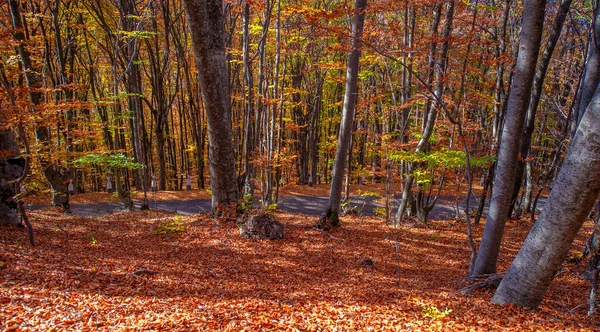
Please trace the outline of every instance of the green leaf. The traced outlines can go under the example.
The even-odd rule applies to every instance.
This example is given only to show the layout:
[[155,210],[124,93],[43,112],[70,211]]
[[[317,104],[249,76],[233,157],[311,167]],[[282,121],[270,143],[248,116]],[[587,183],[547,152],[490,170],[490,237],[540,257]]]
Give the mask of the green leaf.
[[91,165],[96,164],[106,169],[110,168],[129,169],[135,170],[140,169],[145,167],[144,165],[134,162],[132,158],[127,157],[123,154],[88,154],[73,161],[74,166],[81,169],[88,167]]

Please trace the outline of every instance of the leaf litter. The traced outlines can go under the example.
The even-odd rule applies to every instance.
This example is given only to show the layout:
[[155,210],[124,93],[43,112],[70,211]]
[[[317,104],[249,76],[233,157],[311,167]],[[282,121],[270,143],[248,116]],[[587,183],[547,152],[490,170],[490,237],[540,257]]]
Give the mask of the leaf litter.
[[[542,330],[597,330],[600,322],[597,316],[586,317],[588,284],[577,276],[584,270],[584,264],[566,264],[558,274],[538,311],[511,306],[502,307],[489,304],[494,290],[482,289],[465,296],[460,293],[468,266],[469,252],[466,244],[465,225],[454,221],[434,221],[425,226],[403,225],[396,228],[385,225],[380,218],[351,216],[342,218],[342,227],[329,233],[319,232],[308,227],[314,223],[315,216],[280,213],[275,214],[285,226],[285,239],[275,241],[242,239],[232,221],[210,218],[206,215],[183,216],[162,212],[125,212],[96,217],[65,215],[51,209],[29,212],[39,245],[33,248],[28,245],[25,230],[0,225],[0,329],[7,331],[46,330],[126,330],[319,331],[448,331],[461,330],[478,331],[501,330],[525,331]],[[511,221],[507,227],[499,269],[505,272],[531,225],[526,222]],[[159,233],[155,230],[164,221],[182,223],[185,227]],[[574,248],[583,248],[585,233],[575,243]],[[477,224],[474,235],[480,236],[483,226]],[[362,264],[367,258],[372,264]]]

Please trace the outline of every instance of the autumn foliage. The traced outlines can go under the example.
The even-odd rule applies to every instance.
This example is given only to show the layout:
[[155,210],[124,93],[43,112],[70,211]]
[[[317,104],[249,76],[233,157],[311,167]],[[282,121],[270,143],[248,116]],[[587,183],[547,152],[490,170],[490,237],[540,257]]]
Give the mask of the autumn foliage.
[[[22,230],[2,225],[0,229],[0,328],[7,331],[16,330],[206,330],[242,331],[273,330],[307,331],[494,330],[528,331],[533,330],[596,330],[600,322],[597,317],[586,318],[588,284],[577,276],[585,267],[566,262],[540,308],[534,311],[511,306],[503,307],[488,304],[494,291],[485,288],[468,295],[461,294],[468,265],[465,224],[453,221],[436,221],[422,227],[406,225],[396,228],[387,227],[380,218],[346,217],[344,227],[328,234],[307,227],[315,217],[276,213],[286,228],[286,239],[273,241],[241,239],[232,220],[210,219],[207,215],[185,217],[161,212],[121,213],[91,218],[65,215],[49,209],[31,213],[39,245],[33,248],[27,244],[27,234]],[[530,224],[514,220],[508,224],[500,269],[505,270],[518,249]],[[164,232],[156,231],[168,223],[180,225]],[[581,236],[574,245],[574,251],[584,246]],[[365,258],[372,259],[373,265],[361,264]],[[483,227],[476,227],[475,232],[479,235]]]

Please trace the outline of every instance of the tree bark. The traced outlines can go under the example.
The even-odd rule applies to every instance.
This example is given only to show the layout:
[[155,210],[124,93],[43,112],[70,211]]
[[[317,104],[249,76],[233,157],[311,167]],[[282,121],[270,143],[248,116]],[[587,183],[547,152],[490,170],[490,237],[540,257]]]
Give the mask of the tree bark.
[[520,139],[528,106],[530,93],[540,47],[545,11],[545,0],[525,0],[524,4],[521,35],[519,45],[519,51],[509,97],[498,157],[494,181],[494,186],[487,220],[472,276],[495,273],[497,261],[505,225],[509,210],[518,159]]
[[[142,209],[148,209],[147,194],[149,184],[148,171],[148,157],[146,141],[147,141],[142,100],[142,79],[140,71],[139,58],[139,47],[138,42],[135,38],[127,43],[127,47],[122,49],[123,54],[129,63],[125,69],[128,74],[126,78],[126,86],[128,107],[132,114],[131,124],[131,139],[134,161],[145,166],[144,168],[133,172],[137,189],[144,190],[144,200],[142,203]],[[121,15],[121,20],[124,30],[130,32],[136,31],[136,24],[133,18],[138,15],[135,1],[127,0],[120,0],[118,4]]]
[[550,36],[547,42],[543,53],[541,56],[539,63],[532,85],[530,99],[520,145],[520,156],[517,167],[510,208],[508,215],[510,216],[515,207],[517,199],[523,180],[523,176],[525,172],[525,162],[529,155],[532,141],[532,136],[535,126],[536,115],[546,75],[553,53],[562,31],[572,0],[562,0],[553,23]]
[[584,72],[581,79],[581,87],[578,93],[577,100],[575,103],[576,109],[574,110],[575,114],[573,118],[573,125],[575,129],[581,120],[595,91],[595,88],[600,81],[600,39],[600,7],[597,3],[594,9],[593,28],[590,32],[589,43]]
[[18,215],[18,207],[14,197],[18,192],[19,188],[14,183],[22,176],[25,164],[25,159],[21,157],[12,132],[10,129],[4,129],[0,131],[0,155],[3,155],[0,159],[0,222],[19,226],[20,222]]
[[209,135],[209,162],[212,196],[212,206],[213,214],[221,214],[225,212],[227,207],[238,204],[239,194],[236,174],[234,149],[232,138],[232,125],[230,109],[230,100],[224,40],[225,35],[223,19],[223,0],[183,0],[191,32],[202,95],[206,109]]
[[513,304],[536,309],[555,274],[566,257],[570,246],[593,206],[600,191],[600,137],[600,91],[598,87],[581,121],[564,162],[540,217],[533,227],[491,301],[497,304]]
[[359,63],[361,52],[362,43],[361,39],[363,31],[365,15],[365,10],[367,6],[367,0],[356,0],[355,5],[354,15],[352,23],[352,41],[350,50],[348,56],[344,102],[336,152],[336,158],[334,164],[328,205],[323,217],[319,221],[318,226],[324,228],[321,221],[330,220],[331,226],[339,226],[339,221],[338,215],[340,206],[342,183],[343,182],[345,165],[351,138],[351,133],[353,126],[357,96],[357,90]]

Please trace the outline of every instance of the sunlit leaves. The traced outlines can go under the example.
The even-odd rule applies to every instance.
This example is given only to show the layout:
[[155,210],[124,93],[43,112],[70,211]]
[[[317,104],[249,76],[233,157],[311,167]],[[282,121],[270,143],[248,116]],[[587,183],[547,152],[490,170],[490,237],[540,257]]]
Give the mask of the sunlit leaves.
[[[398,151],[390,155],[390,160],[418,163],[425,163],[430,168],[440,167],[451,168],[466,166],[466,160],[464,151],[456,150],[441,149],[436,151],[426,152],[402,151]],[[491,158],[486,156],[484,157],[472,157],[470,160],[472,166],[485,167],[489,162]]]
[[144,166],[138,163],[134,162],[132,158],[127,157],[123,154],[89,154],[76,159],[73,162],[74,165],[79,168],[83,168],[88,167],[95,164],[107,169],[115,168],[124,169],[140,169],[144,167]]
[[[45,210],[30,213],[40,247],[31,248],[26,245],[26,234],[23,230],[0,225],[0,266],[0,316],[5,317],[0,326],[5,329],[109,330],[129,330],[133,329],[183,331],[197,330],[250,331],[264,330],[337,331],[476,331],[501,330],[594,331],[598,323],[598,317],[585,318],[588,285],[576,275],[583,269],[567,262],[550,291],[554,300],[545,301],[537,311],[489,305],[492,290],[484,290],[465,296],[458,292],[468,258],[465,248],[464,224],[451,221],[435,221],[424,227],[404,225],[391,230],[379,218],[349,217],[343,228],[334,232],[335,239],[305,227],[311,216],[278,213],[277,217],[288,227],[288,237],[280,242],[242,240],[231,223],[202,216],[179,217],[186,226],[185,232],[156,235],[151,233],[163,222],[176,220],[176,215],[158,212],[112,214],[101,217],[86,218]],[[508,224],[505,250],[512,256],[527,233],[521,222]],[[368,256],[375,262],[372,270],[360,268],[359,261]],[[577,239],[576,247],[586,246],[583,234]],[[141,270],[154,271],[156,275],[133,274]],[[511,260],[501,258],[501,268],[507,268]],[[394,254],[395,242],[400,254]],[[478,234],[482,227],[474,227]],[[399,241],[394,242],[394,231]]]

